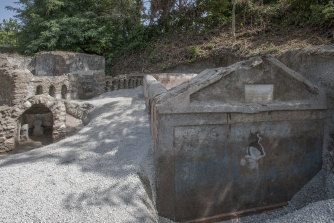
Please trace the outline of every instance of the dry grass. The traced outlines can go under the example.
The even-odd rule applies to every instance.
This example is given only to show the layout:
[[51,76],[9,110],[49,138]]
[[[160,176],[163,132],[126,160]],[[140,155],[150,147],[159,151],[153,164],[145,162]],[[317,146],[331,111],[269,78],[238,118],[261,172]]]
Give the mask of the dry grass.
[[292,49],[325,44],[334,43],[334,33],[327,31],[320,30],[315,27],[303,27],[270,25],[265,28],[249,28],[238,31],[236,41],[232,38],[228,28],[223,29],[218,31],[201,35],[189,35],[173,34],[167,35],[161,38],[153,45],[149,48],[141,52],[134,54],[127,54],[118,59],[115,64],[111,69],[111,74],[120,74],[138,72],[152,72],[163,71],[169,68],[182,64],[194,62],[193,55],[190,55],[190,49],[193,47],[199,47],[199,55],[196,55],[196,60],[204,60],[211,57],[218,57],[224,53],[228,52],[239,58],[245,58],[257,55],[269,54],[278,55]]

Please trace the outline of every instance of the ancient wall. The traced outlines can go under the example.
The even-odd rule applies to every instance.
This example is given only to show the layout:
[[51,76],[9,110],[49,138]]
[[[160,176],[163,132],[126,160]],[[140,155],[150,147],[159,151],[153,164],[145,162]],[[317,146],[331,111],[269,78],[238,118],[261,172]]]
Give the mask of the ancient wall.
[[[35,109],[30,115],[35,114],[39,114],[42,107],[46,109],[51,112],[52,116],[53,125],[52,126],[52,139],[55,141],[59,140],[65,137],[66,133],[66,108],[64,102],[47,95],[36,95],[21,103],[15,106],[11,107],[4,106],[0,107],[0,116],[1,114],[0,123],[0,152],[4,152],[12,150],[15,148],[16,141],[19,140],[19,136],[20,128],[23,123],[22,121],[24,113],[31,108],[37,107]],[[23,124],[32,124],[28,121]],[[50,122],[50,117],[45,119]]]
[[13,107],[4,106],[0,106],[0,152],[3,152],[12,150],[15,146],[15,135],[17,131],[17,127],[15,119],[12,118],[13,108]]
[[68,80],[68,76],[64,76],[46,77],[33,76],[31,79],[30,83],[28,85],[30,95],[38,95],[40,94],[49,95],[56,98],[57,99],[69,99],[70,97],[71,86],[69,81]]
[[152,135],[154,140],[157,179],[157,208],[160,215],[177,221],[222,219],[237,215],[278,207],[284,204],[322,168],[322,150],[324,122],[326,107],[326,99],[323,92],[300,75],[273,58],[253,58],[227,67],[203,71],[196,77],[168,91],[161,87],[152,87],[158,83],[145,77],[144,86],[144,94],[150,101]]
[[35,65],[35,61],[33,57],[25,56],[20,55],[15,53],[0,53],[0,67],[9,67],[12,69],[19,69],[24,70],[26,69],[32,72],[34,69]]
[[[55,51],[50,52],[45,52],[41,53],[36,56],[36,63],[34,73],[37,76],[48,76],[57,77],[66,76],[69,82],[65,84],[69,94],[66,96],[75,99],[87,99],[101,94],[104,92],[105,82],[105,75],[104,71],[105,67],[105,61],[104,57],[93,55],[67,52]],[[56,97],[61,99],[61,94],[57,93]],[[56,87],[56,91],[61,92],[61,86],[60,89]]]
[[[40,53],[36,58],[24,57],[17,55],[0,55],[0,126],[0,152],[8,151],[14,149],[16,142],[20,140],[19,134],[27,125],[30,131],[36,131],[37,126],[41,125],[39,129],[50,131],[53,140],[57,140],[65,137],[66,131],[66,110],[65,103],[67,99],[78,98],[90,98],[103,93],[105,89],[104,58],[97,56],[82,54],[59,52]],[[91,107],[84,106],[68,106],[68,112],[85,119]]]
[[[7,70],[14,81],[15,91],[11,100],[24,100],[36,94],[48,94],[59,99],[87,99],[101,94],[105,92],[106,85],[105,74],[105,59],[101,56],[67,52],[56,51],[39,53],[36,57],[25,57],[14,54],[0,54],[0,66]],[[10,98],[4,95],[9,95],[8,91],[2,90],[1,94],[3,98]],[[117,85],[116,89],[123,87],[127,89],[127,83]],[[128,85],[136,84],[132,81]]]
[[[334,170],[334,100],[334,46],[322,46],[318,47],[314,47],[302,49],[294,50],[288,52],[280,56],[279,59],[285,64],[292,69],[297,71],[310,80],[315,84],[322,88],[326,90],[327,95],[328,109],[326,116],[325,128],[323,157],[324,163],[324,167],[329,175],[333,178]],[[332,191],[328,191],[329,193],[329,197],[334,197],[334,188]]]
[[33,75],[30,71],[26,70],[16,69],[12,69],[7,67],[0,70],[2,73],[1,77],[4,81],[0,83],[0,85],[3,85],[0,90],[0,94],[5,96],[3,97],[7,99],[6,105],[14,105],[19,104],[32,96],[42,94],[46,95],[50,95],[58,99],[68,99],[70,95],[69,93],[71,89],[67,76],[51,77],[38,77]]
[[110,76],[106,76],[105,79],[105,90],[106,92],[120,89],[126,89],[135,88],[143,84],[143,76],[131,75],[119,75],[114,77]]
[[101,94],[104,93],[105,77],[104,72],[98,72],[96,73],[72,73],[68,75],[69,77],[69,81],[71,88],[70,95],[71,93],[71,98],[76,99],[88,99]]
[[49,52],[44,52],[40,53],[36,56],[35,75],[38,76],[59,76],[70,73],[74,73],[94,71],[104,71],[105,67],[105,61],[104,57],[95,55],[57,51],[53,51]]
[[2,105],[6,105],[11,106],[14,95],[14,82],[11,76],[7,71],[6,69],[0,69],[0,106]]

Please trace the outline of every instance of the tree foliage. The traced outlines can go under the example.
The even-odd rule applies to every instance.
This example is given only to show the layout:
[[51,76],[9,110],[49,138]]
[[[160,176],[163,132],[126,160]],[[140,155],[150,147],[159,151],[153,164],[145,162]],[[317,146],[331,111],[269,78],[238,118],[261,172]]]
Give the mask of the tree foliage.
[[19,46],[24,53],[29,54],[45,50],[61,50],[100,54],[106,56],[109,60],[127,50],[133,50],[144,47],[150,38],[150,34],[147,29],[141,22],[141,8],[143,4],[141,0],[123,0],[119,1],[107,0],[19,0],[19,8],[9,8],[17,12],[17,17],[22,23],[22,28],[18,34]]
[[17,43],[17,36],[20,26],[17,21],[11,18],[7,20],[5,18],[0,25],[0,46],[12,47],[16,47]]
[[262,25],[266,22],[291,23],[299,24],[306,23],[332,23],[334,19],[334,0],[328,0],[144,0],[18,0],[18,7],[7,7],[10,9],[16,11],[20,24],[13,20],[3,22],[0,31],[0,44],[5,45],[17,46],[23,53],[30,54],[45,50],[59,50],[83,52],[103,55],[107,58],[107,62],[111,63],[113,58],[120,56],[124,53],[146,48],[158,36],[169,32],[184,33],[204,33],[213,29],[218,29],[222,26],[231,26],[233,14],[235,14],[233,25],[234,30],[239,27],[248,25],[253,26]]

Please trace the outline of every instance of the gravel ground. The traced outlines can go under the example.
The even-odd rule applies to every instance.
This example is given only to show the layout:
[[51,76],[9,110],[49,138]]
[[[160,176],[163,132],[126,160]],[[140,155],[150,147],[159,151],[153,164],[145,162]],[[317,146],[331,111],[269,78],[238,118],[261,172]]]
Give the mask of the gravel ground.
[[141,222],[157,222],[157,215],[152,200],[152,195],[148,196],[147,179],[141,176],[151,176],[153,168],[152,147],[152,140],[150,134],[148,116],[145,110],[145,104],[141,87],[130,90],[121,90],[105,94],[88,102],[93,104],[96,108],[91,115],[91,122],[83,128],[76,134],[57,143],[24,153],[4,157],[0,157],[0,222],[122,222],[126,223]]
[[[91,122],[82,128],[78,133],[57,143],[27,152],[0,158],[0,222],[80,222],[147,223],[151,222],[172,223],[174,222],[157,216],[154,206],[154,195],[151,184],[154,174],[152,141],[150,133],[149,122],[141,87],[135,89],[110,92],[88,101],[96,107],[90,116]],[[288,205],[278,210],[231,220],[223,223],[241,222],[246,223],[279,223],[283,222],[300,223],[308,222],[327,223],[334,223],[334,200],[332,195],[334,186],[334,174],[327,176],[324,170],[318,173],[300,192],[295,195]]]

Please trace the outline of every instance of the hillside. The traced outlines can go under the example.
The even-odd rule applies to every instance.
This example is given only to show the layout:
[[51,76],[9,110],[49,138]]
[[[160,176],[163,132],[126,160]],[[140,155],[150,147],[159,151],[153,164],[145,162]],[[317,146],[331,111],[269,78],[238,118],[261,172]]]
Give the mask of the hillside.
[[232,38],[229,26],[222,29],[201,35],[173,34],[165,35],[159,38],[156,42],[146,49],[135,53],[127,53],[115,60],[114,64],[110,69],[108,73],[114,75],[130,73],[156,72],[160,71],[177,70],[184,66],[190,68],[204,63],[203,67],[212,65],[212,63],[218,66],[226,66],[243,59],[258,55],[269,54],[278,56],[288,50],[318,45],[334,44],[334,31],[331,29],[310,26],[300,27],[292,25],[283,25],[271,24],[264,28],[251,28],[239,29],[236,34],[236,41]]

